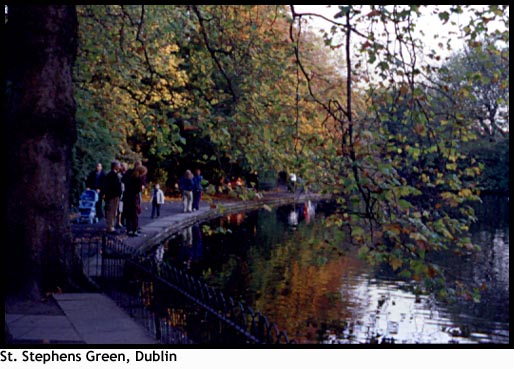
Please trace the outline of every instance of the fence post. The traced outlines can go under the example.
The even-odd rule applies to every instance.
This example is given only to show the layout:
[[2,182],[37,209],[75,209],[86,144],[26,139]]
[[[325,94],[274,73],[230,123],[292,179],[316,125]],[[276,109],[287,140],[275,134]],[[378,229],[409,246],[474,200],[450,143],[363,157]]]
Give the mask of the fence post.
[[102,255],[105,255],[106,249],[106,245],[107,241],[106,238],[106,234],[102,234],[102,238],[101,249]]
[[104,233],[102,236],[100,248],[100,253],[101,270],[100,268],[101,283],[105,285],[106,282],[107,284],[107,280],[109,277],[107,273],[108,272],[106,262],[106,254],[107,256],[106,249],[106,236]]
[[154,292],[151,297],[151,303],[152,307],[150,311],[153,315],[155,328],[155,336],[157,340],[161,341],[162,337],[161,326],[161,312],[163,308],[161,305],[160,301],[163,297],[158,295],[164,293],[164,289],[161,291],[159,287],[159,281],[155,277],[155,275],[152,275],[151,278],[154,290]]

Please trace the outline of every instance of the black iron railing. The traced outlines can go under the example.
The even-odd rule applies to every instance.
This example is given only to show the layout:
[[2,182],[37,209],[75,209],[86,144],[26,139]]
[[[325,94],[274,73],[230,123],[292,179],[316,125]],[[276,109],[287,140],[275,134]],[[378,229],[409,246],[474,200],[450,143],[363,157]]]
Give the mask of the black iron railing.
[[238,344],[269,344],[296,343],[294,340],[290,341],[286,333],[282,331],[264,315],[225,295],[219,290],[208,286],[184,271],[163,262],[159,262],[152,256],[136,256],[132,249],[115,237],[104,235],[102,237],[76,238],[77,251],[83,260],[84,271],[96,285],[105,292],[132,316],[141,323],[162,343]]

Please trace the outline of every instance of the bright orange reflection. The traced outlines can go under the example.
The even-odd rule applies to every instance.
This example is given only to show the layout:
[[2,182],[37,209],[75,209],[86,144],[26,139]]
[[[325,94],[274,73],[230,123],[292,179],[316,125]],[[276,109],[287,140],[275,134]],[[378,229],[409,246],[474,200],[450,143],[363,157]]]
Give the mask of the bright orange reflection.
[[[271,256],[268,261],[260,255],[254,253],[249,263],[252,270],[251,279],[251,289],[257,292],[256,309],[266,314],[272,322],[276,322],[279,328],[286,331],[290,339],[294,338],[300,343],[319,343],[320,323],[328,324],[335,323],[339,325],[351,318],[347,306],[351,298],[351,291],[355,286],[348,286],[348,293],[342,292],[342,281],[358,280],[350,277],[357,272],[361,273],[366,266],[354,256],[344,255],[340,250],[339,246],[330,244],[321,237],[312,237],[305,238],[299,232],[290,239],[272,250]],[[314,231],[318,233],[327,231],[322,226],[316,225]]]

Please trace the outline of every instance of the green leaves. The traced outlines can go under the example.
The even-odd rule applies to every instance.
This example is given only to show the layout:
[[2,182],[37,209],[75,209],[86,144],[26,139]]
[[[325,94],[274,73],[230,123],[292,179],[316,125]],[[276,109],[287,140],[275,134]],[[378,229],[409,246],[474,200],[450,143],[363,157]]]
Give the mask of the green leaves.
[[443,21],[443,24],[446,24],[448,22],[450,15],[447,11],[442,11],[444,12],[439,12],[438,15],[439,19]]
[[[425,263],[430,254],[446,248],[466,248],[465,233],[474,217],[467,206],[477,199],[477,181],[491,166],[492,156],[484,152],[485,168],[462,151],[481,133],[496,137],[508,128],[508,53],[483,38],[474,38],[464,53],[456,54],[439,68],[440,52],[430,49],[428,58],[423,58],[424,46],[415,31],[424,6],[339,6],[335,18],[349,17],[350,28],[331,25],[322,39],[289,21],[287,9],[281,6],[236,6],[208,5],[180,6],[144,6],[128,6],[79,6],[80,42],[75,74],[80,138],[76,153],[76,173],[82,173],[81,163],[89,163],[93,156],[125,158],[144,157],[152,166],[150,175],[172,174],[183,166],[200,164],[219,177],[236,166],[249,170],[269,171],[271,178],[279,171],[293,172],[320,191],[337,195],[340,215],[332,223],[347,230],[362,257],[375,262],[386,262],[396,273],[421,279],[436,272]],[[485,35],[487,23],[502,16],[504,7],[492,6],[475,14],[463,30],[469,36]],[[451,16],[469,9],[460,5],[434,10],[442,26],[451,21]],[[344,56],[334,42],[347,37],[356,47]],[[496,36],[508,41],[508,32]]]

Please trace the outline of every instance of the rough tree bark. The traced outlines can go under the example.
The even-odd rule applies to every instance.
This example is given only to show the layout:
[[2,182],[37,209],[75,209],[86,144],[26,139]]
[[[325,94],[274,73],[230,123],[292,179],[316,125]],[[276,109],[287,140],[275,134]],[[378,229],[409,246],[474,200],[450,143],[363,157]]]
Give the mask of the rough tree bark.
[[5,147],[7,151],[7,171],[4,178],[7,198],[6,231],[7,236],[4,244],[4,270],[6,274],[7,295],[35,298],[58,288],[69,289],[81,275],[80,263],[73,251],[70,221],[68,215],[71,166],[71,150],[76,138],[75,112],[76,108],[73,93],[72,72],[77,46],[77,17],[75,7],[67,5],[9,5],[6,28],[7,46],[5,50],[6,60],[6,96],[4,112],[5,129]]

